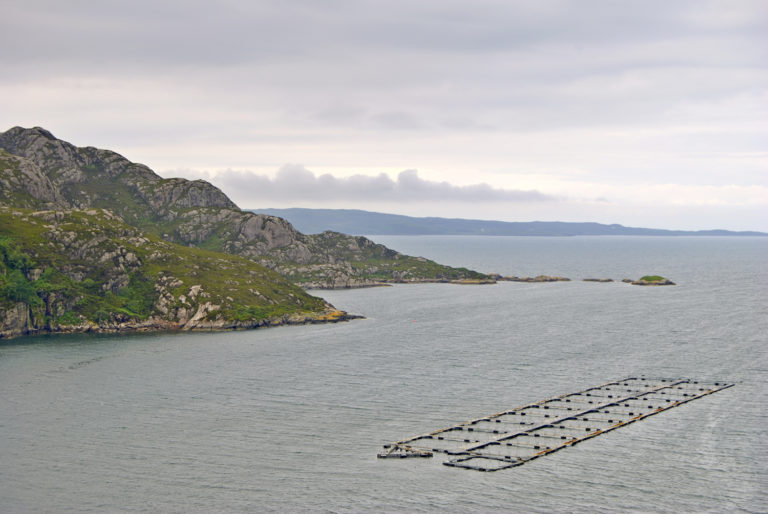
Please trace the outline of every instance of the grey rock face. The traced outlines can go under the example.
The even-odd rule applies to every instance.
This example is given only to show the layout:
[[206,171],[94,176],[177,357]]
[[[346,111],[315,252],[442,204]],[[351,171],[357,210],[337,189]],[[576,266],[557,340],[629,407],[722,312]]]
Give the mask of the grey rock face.
[[[15,127],[0,134],[0,147],[11,154],[24,159],[28,168],[33,165],[47,178],[53,188],[62,192],[67,204],[59,207],[79,208],[98,207],[111,208],[122,215],[128,206],[115,203],[110,195],[121,188],[116,188],[115,182],[140,203],[138,209],[144,209],[143,214],[161,215],[172,209],[185,209],[193,207],[215,207],[237,209],[236,205],[216,187],[202,180],[191,181],[183,179],[163,179],[146,166],[132,162],[117,153],[92,147],[79,148],[67,142],[57,139],[49,132],[39,127],[28,129]],[[42,192],[34,197],[42,201],[50,201],[50,193],[46,197]],[[89,184],[88,193],[81,191],[85,182]],[[109,205],[103,204],[111,200]]]
[[29,312],[28,306],[24,303],[16,303],[12,308],[4,310],[0,310],[0,338],[19,334],[27,331],[30,325]]
[[0,174],[0,200],[5,200],[4,204],[22,204],[18,206],[33,208],[40,204],[45,208],[61,208],[67,205],[59,190],[43,172],[31,161],[0,150],[0,167],[6,171]]

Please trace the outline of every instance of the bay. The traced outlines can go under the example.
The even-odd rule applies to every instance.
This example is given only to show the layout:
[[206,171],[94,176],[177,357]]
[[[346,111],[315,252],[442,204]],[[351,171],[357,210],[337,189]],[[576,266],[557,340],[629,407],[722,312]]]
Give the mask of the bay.
[[[768,445],[765,437],[768,372],[768,268],[768,238],[575,237],[541,238],[462,236],[377,236],[373,239],[403,252],[481,271],[520,275],[565,275],[574,281],[542,284],[502,283],[490,286],[431,284],[317,292],[342,309],[367,317],[354,322],[238,332],[23,338],[0,343],[0,508],[3,512],[76,511],[194,512],[247,511],[560,511],[759,512],[768,510]],[[495,473],[478,473],[441,466],[442,458],[386,461],[375,459],[381,444],[606,381],[639,374],[733,381],[737,386],[520,467]],[[640,287],[619,283],[587,283],[581,278],[636,278],[657,273],[677,282],[675,287]]]

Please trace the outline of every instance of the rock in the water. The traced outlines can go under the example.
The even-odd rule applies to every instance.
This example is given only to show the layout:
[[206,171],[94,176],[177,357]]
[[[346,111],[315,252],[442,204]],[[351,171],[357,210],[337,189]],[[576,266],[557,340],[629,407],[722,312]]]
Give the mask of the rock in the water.
[[491,275],[500,281],[526,282],[533,283],[555,282],[562,281],[569,281],[572,279],[565,277],[557,276],[541,275],[534,277],[503,276],[503,277],[496,275]]
[[637,280],[631,282],[632,285],[649,286],[658,286],[677,285],[667,278],[656,275],[648,275],[650,276],[645,276]]

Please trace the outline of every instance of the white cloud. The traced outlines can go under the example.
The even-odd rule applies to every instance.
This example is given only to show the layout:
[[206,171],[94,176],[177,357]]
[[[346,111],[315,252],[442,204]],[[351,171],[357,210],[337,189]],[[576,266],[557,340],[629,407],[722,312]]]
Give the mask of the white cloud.
[[556,198],[534,190],[516,190],[495,188],[483,183],[463,186],[455,185],[445,181],[439,182],[421,179],[416,170],[401,171],[394,180],[384,173],[373,176],[358,174],[341,178],[330,174],[317,175],[300,165],[286,165],[279,169],[273,178],[252,172],[228,170],[206,178],[219,187],[241,205],[262,205],[269,202],[303,202],[310,201],[316,203],[352,202],[362,206],[369,203],[434,203],[445,202],[450,203],[507,202],[511,203],[552,201]]

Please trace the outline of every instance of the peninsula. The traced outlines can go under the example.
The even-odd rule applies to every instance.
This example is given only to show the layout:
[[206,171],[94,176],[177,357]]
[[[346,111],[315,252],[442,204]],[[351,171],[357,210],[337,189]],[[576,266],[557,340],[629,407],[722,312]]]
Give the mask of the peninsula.
[[366,239],[328,231],[305,236],[282,218],[240,210],[222,191],[204,180],[163,179],[146,166],[132,162],[115,152],[91,147],[77,147],[59,139],[43,128],[13,128],[0,135],[0,337],[49,332],[179,329],[190,330],[231,329],[290,323],[333,322],[351,318],[321,299],[309,295],[303,289],[361,287],[390,283],[431,282],[485,283],[489,277],[467,269],[447,267],[424,258],[407,256]]

